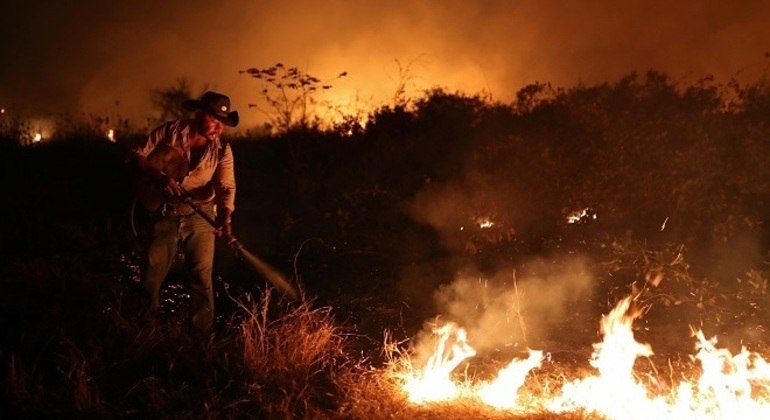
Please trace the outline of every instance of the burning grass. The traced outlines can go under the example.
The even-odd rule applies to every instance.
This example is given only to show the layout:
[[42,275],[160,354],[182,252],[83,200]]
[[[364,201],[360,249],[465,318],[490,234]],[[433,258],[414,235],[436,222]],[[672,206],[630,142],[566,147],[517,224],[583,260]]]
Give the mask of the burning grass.
[[[632,295],[620,301],[601,321],[602,341],[595,344],[589,363],[595,370],[574,375],[574,369],[559,373],[558,362],[549,363],[542,371],[538,371],[544,361],[542,351],[529,351],[529,358],[515,359],[501,369],[494,380],[483,380],[469,373],[470,359],[477,354],[465,340],[464,334],[448,334],[446,330],[463,331],[451,323],[435,329],[434,352],[426,363],[416,366],[409,362],[412,357],[400,357],[392,367],[394,375],[410,403],[442,409],[450,404],[464,412],[474,407],[483,406],[515,416],[536,416],[568,415],[619,419],[648,418],[764,418],[770,414],[770,373],[767,362],[759,354],[743,348],[738,354],[716,346],[716,338],[706,339],[702,331],[694,331],[695,352],[688,367],[675,370],[669,360],[669,379],[662,377],[650,358],[654,354],[651,345],[636,341],[632,327],[633,321],[643,313],[632,305]],[[640,356],[650,360],[648,372],[639,367]]]

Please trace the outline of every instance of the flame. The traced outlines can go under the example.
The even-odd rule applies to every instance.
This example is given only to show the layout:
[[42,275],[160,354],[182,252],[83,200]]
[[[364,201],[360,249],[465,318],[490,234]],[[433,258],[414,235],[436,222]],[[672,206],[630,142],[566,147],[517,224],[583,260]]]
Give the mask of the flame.
[[637,356],[651,356],[653,352],[650,346],[636,341],[631,328],[634,319],[640,314],[636,311],[628,313],[632,297],[627,297],[619,302],[613,310],[603,318],[600,325],[604,338],[603,342],[595,344],[590,364],[599,371],[599,375],[577,380],[563,385],[562,395],[556,398],[549,406],[552,411],[561,412],[582,409],[600,413],[612,418],[622,418],[630,412],[644,412],[649,409],[646,389],[636,381],[633,375],[633,366]]
[[651,395],[650,391],[635,379],[633,373],[633,363],[638,356],[651,356],[652,351],[649,345],[639,343],[634,339],[631,325],[638,313],[627,314],[631,299],[629,297],[622,300],[602,321],[603,342],[595,345],[595,350],[590,364],[599,370],[599,375],[577,380],[564,385],[560,396],[551,401],[547,408],[555,412],[575,411],[580,409],[598,413],[609,418],[629,419],[634,418],[644,419],[656,417],[671,418],[770,418],[770,396],[765,392],[761,400],[753,400],[751,396],[753,382],[765,383],[766,392],[770,378],[766,362],[760,356],[744,350],[734,357],[727,349],[718,349],[714,346],[716,339],[706,340],[701,331],[697,331],[696,359],[700,362],[702,373],[696,385],[683,381],[668,395]]
[[483,384],[478,392],[479,398],[486,404],[499,409],[512,409],[516,407],[516,402],[518,390],[523,384],[528,373],[533,369],[540,366],[543,359],[543,352],[538,350],[530,350],[528,358],[523,360],[517,359],[512,360],[508,366],[499,371],[497,378],[493,381],[487,384]]
[[[652,346],[635,340],[632,325],[641,312],[632,309],[632,296],[621,300],[599,323],[604,340],[596,344],[589,363],[598,373],[563,384],[556,394],[545,388],[538,406],[552,413],[578,412],[614,419],[691,419],[770,418],[770,365],[759,355],[742,348],[740,353],[733,355],[729,350],[716,348],[717,338],[706,339],[702,331],[694,332],[696,353],[692,359],[700,365],[700,375],[694,380],[682,380],[678,384],[671,382],[667,392],[660,391],[666,387],[660,378],[655,388],[651,389],[636,378],[634,371],[636,358],[653,356]],[[496,379],[488,383],[473,384],[453,382],[451,374],[464,360],[476,355],[476,351],[467,343],[465,330],[451,323],[432,330],[436,339],[435,350],[422,370],[412,371],[407,375],[402,388],[410,402],[417,404],[461,398],[475,398],[479,402],[498,409],[517,410],[518,393],[531,369],[541,366],[544,352],[531,349],[527,359],[515,359],[498,372]]]
[[37,143],[38,142],[42,141],[42,133],[38,132],[34,134],[32,141]]
[[596,220],[598,216],[596,213],[592,212],[590,206],[581,210],[577,210],[570,212],[567,216],[567,224],[584,223],[590,220]]
[[[698,340],[696,345],[697,353],[695,358],[700,361],[702,373],[697,383],[697,394],[693,395],[688,384],[682,383],[679,388],[683,390],[678,402],[678,407],[692,407],[698,414],[721,417],[748,418],[770,418],[770,397],[768,393],[770,382],[770,371],[767,370],[768,364],[760,355],[749,352],[745,347],[734,357],[729,350],[715,348],[716,338],[706,340],[701,330],[695,333]],[[752,386],[763,387],[762,397],[756,400],[752,399]]]
[[488,218],[486,217],[480,217],[475,219],[475,222],[478,224],[481,229],[487,229],[492,227],[496,224]]
[[457,398],[464,394],[461,390],[467,391],[468,396],[476,396],[489,406],[504,409],[515,409],[518,390],[522,385],[529,371],[540,365],[543,359],[543,352],[538,350],[530,350],[528,359],[514,359],[503,369],[498,372],[496,379],[488,383],[466,387],[452,380],[451,374],[463,361],[476,355],[476,351],[468,344],[466,330],[453,323],[448,323],[432,331],[436,339],[435,349],[423,368],[406,374],[403,389],[410,402],[417,404],[450,400]]
[[452,371],[465,360],[473,356],[477,353],[467,342],[467,332],[453,323],[448,323],[440,327],[436,328],[432,331],[437,337],[435,351],[428,360],[425,367],[408,375],[404,384],[404,388],[410,402],[418,404],[453,399],[460,394],[458,386],[451,378]]
[[107,139],[112,142],[115,142],[114,131],[114,129],[108,129],[106,133]]

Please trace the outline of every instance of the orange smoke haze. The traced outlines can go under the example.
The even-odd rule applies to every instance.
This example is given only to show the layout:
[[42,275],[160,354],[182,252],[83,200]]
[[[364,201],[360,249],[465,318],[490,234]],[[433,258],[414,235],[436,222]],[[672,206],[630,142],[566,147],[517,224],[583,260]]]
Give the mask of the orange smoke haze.
[[177,77],[187,77],[199,84],[230,93],[247,129],[260,121],[260,113],[245,106],[258,100],[259,84],[237,71],[251,67],[266,67],[279,62],[299,68],[325,81],[346,70],[350,76],[337,82],[327,98],[342,104],[350,112],[390,103],[400,79],[398,61],[409,70],[408,96],[417,96],[423,89],[439,86],[468,93],[487,92],[506,102],[524,85],[540,80],[562,86],[611,80],[632,71],[661,70],[677,79],[694,80],[711,73],[722,81],[735,76],[755,79],[766,74],[770,3],[754,0],[733,2],[636,0],[620,2],[507,1],[421,1],[357,2],[338,0],[306,1],[264,1],[224,0],[216,2],[149,1],[111,2],[82,1],[70,4],[49,0],[6,3],[0,16],[0,52],[6,64],[0,67],[0,105],[34,114],[87,111],[98,115],[127,117],[141,124],[150,113],[149,90],[171,86]]

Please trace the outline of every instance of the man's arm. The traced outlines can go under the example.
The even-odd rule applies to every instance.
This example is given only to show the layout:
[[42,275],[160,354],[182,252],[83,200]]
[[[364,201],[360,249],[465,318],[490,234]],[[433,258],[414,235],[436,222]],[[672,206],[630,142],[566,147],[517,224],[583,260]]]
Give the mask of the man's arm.
[[225,143],[223,152],[213,176],[213,185],[216,193],[217,213],[217,220],[227,234],[231,233],[231,216],[234,210],[235,195],[236,189],[233,152],[229,143]]

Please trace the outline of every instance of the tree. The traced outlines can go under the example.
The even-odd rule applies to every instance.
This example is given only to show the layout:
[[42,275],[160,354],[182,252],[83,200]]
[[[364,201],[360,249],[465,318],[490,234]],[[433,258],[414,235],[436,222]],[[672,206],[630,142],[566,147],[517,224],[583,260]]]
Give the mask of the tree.
[[[173,85],[166,87],[153,89],[150,94],[153,108],[159,112],[159,116],[153,123],[159,123],[184,117],[188,112],[182,106],[183,102],[194,97],[192,93],[194,82],[186,77],[177,77]],[[206,91],[205,85],[201,92]]]
[[[294,128],[309,128],[317,124],[317,117],[312,109],[318,104],[314,96],[319,92],[328,90],[332,88],[330,81],[323,81],[295,67],[285,67],[282,63],[278,63],[273,66],[262,69],[253,67],[239,72],[245,73],[258,80],[262,84],[260,93],[265,105],[255,104],[249,104],[249,107],[258,108],[268,119],[269,125],[278,132],[287,132]],[[347,76],[347,72],[341,72],[333,80]]]

